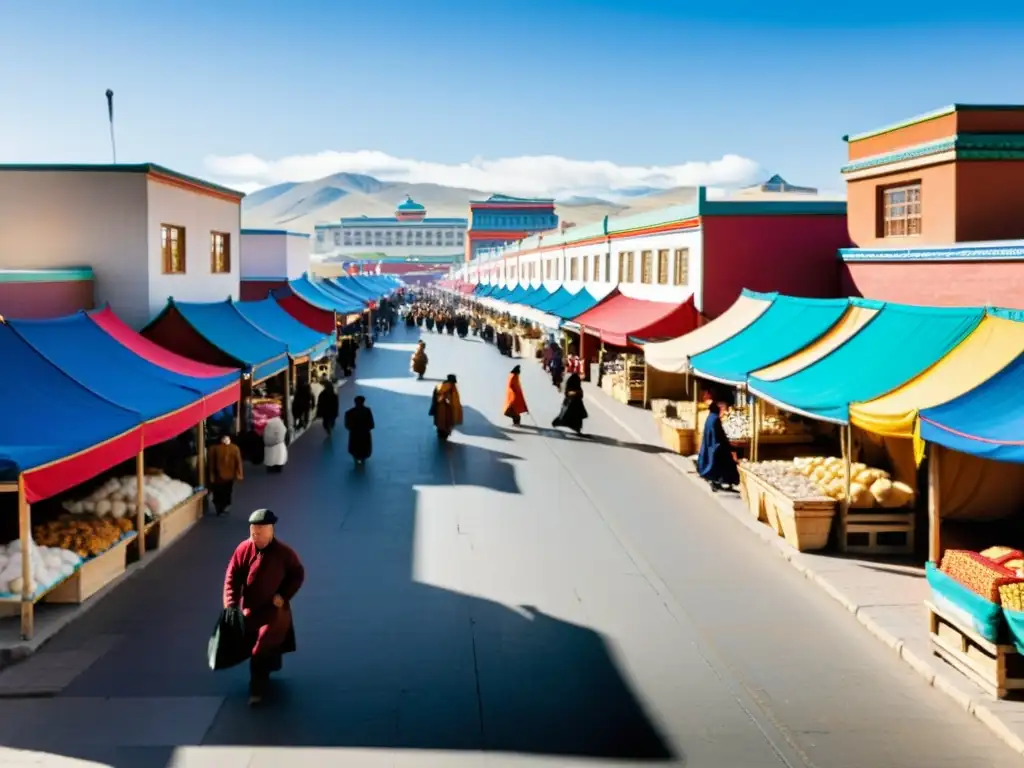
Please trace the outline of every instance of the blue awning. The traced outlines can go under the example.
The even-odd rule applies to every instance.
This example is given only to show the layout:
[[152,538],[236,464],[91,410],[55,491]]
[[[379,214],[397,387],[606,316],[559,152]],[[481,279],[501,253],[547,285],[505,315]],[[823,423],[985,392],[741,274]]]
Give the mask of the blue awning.
[[329,278],[319,281],[314,284],[324,289],[348,303],[356,302],[363,308],[372,300],[364,293],[358,293],[354,291],[354,287],[346,287],[347,281],[339,280],[336,278]]
[[328,336],[319,333],[300,322],[281,307],[274,298],[270,298],[260,301],[246,301],[236,302],[234,306],[241,315],[265,334],[285,344],[290,355],[294,358],[306,356],[316,359],[323,356],[335,343],[335,333]]
[[552,308],[560,306],[566,303],[573,298],[574,294],[567,290],[564,285],[560,285],[557,290],[553,292],[545,299],[537,303],[534,307],[539,311],[549,313]]
[[[208,303],[177,302],[170,300],[164,312],[175,311],[198,333],[211,344],[249,369],[253,380],[259,382],[284,370],[288,367],[287,347],[284,343],[265,334],[241,315],[231,301]],[[158,317],[153,324],[157,324],[162,318]]]
[[380,292],[373,288],[361,282],[354,276],[334,278],[334,281],[349,292],[360,297],[365,301],[377,301],[380,297]]
[[543,311],[565,320],[571,320],[588,311],[602,301],[618,293],[616,289],[600,300],[587,290],[583,288],[575,294],[567,301],[558,306],[550,307]]
[[364,309],[364,302],[341,297],[335,293],[329,293],[310,280],[307,276],[303,276],[288,283],[290,290],[309,304],[322,310],[336,312],[341,314],[358,313]]

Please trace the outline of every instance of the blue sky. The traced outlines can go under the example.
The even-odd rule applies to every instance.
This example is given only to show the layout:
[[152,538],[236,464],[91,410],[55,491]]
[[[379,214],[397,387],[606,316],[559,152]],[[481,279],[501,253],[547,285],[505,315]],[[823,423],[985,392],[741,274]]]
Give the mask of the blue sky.
[[[745,175],[752,164],[713,162],[734,154],[795,182],[839,190],[844,136],[953,103],[1024,103],[1024,3],[992,2],[976,6],[866,0],[852,7],[816,2],[585,2],[581,0],[312,2],[117,0],[0,0],[0,161],[103,162],[110,158],[103,93],[110,86],[116,94],[119,161],[156,161],[177,169],[250,187],[295,175],[313,176],[351,163],[416,180],[519,184],[597,188],[647,177],[619,170],[632,167],[683,179]],[[487,165],[485,161],[549,155],[583,162],[536,161]],[[457,174],[458,166],[476,160],[480,174]],[[384,153],[354,159],[349,153],[360,150]]]

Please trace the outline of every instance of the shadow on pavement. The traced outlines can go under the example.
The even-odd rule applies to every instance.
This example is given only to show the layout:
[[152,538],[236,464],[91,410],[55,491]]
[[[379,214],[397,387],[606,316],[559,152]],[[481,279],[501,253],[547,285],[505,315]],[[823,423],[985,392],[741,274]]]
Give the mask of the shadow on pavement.
[[584,431],[582,435],[577,435],[569,431],[552,427],[545,427],[523,424],[518,426],[502,428],[506,432],[523,432],[534,433],[544,437],[587,442],[611,447],[631,449],[643,453],[653,454],[672,453],[668,448],[642,443],[623,441]]
[[[461,442],[457,431],[448,444],[439,444],[427,414],[430,387],[408,375],[408,350],[380,345],[359,360],[360,381],[341,390],[343,410],[357,393],[365,396],[375,415],[374,455],[363,469],[353,470],[341,431],[330,444],[314,433],[293,444],[287,470],[278,477],[257,473],[238,487],[233,517],[207,519],[151,566],[129,580],[46,647],[42,654],[77,650],[102,635],[113,646],[54,699],[33,703],[34,717],[3,709],[2,744],[101,761],[114,767],[139,765],[138,748],[153,747],[154,766],[178,744],[403,748],[427,750],[479,750],[648,761],[680,759],[655,727],[618,669],[604,638],[594,630],[558,619],[530,606],[515,607],[415,580],[418,572],[442,573],[448,582],[479,583],[466,575],[485,567],[473,553],[473,536],[462,530],[460,512],[509,505],[500,497],[520,494],[512,456]],[[247,535],[246,512],[262,505],[279,514],[278,534],[304,559],[308,579],[294,602],[298,652],[286,657],[270,698],[260,710],[246,707],[246,667],[215,674],[205,667],[206,643],[219,609],[224,568],[235,545]],[[477,433],[508,440],[482,414],[466,407],[466,424]],[[65,722],[82,708],[95,711],[81,725]],[[385,341],[397,345],[414,339],[401,328]]]

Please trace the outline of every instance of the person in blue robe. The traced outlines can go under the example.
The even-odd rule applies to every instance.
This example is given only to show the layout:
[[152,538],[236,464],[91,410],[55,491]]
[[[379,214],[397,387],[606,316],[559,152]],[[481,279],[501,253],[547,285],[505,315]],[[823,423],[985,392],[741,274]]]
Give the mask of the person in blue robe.
[[709,482],[713,491],[718,491],[725,487],[730,490],[739,483],[739,476],[731,446],[720,417],[720,405],[712,402],[709,407],[709,414],[704,426],[701,444],[696,465],[698,474]]

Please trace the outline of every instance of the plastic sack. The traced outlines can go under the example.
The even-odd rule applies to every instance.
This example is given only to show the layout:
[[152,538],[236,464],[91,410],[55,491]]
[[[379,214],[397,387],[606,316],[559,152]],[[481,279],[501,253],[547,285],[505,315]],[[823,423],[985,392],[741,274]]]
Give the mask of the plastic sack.
[[247,648],[244,617],[240,609],[234,607],[223,610],[220,615],[208,643],[208,663],[211,670],[221,670],[233,667],[248,659],[251,654],[251,647]]

